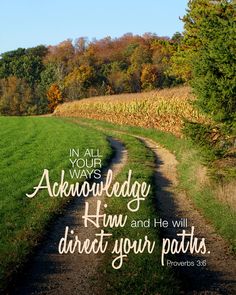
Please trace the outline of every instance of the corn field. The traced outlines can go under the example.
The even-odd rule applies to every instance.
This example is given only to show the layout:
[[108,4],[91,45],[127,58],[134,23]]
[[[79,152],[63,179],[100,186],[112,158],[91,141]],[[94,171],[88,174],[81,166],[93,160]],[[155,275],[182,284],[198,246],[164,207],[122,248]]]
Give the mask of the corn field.
[[108,121],[116,124],[138,126],[150,128],[154,128],[172,133],[180,137],[184,119],[185,119],[197,122],[205,122],[209,120],[193,107],[192,102],[195,98],[191,95],[189,87],[179,87],[177,88],[167,89],[156,91],[141,93],[116,95],[110,96],[96,97],[65,103],[57,108],[55,112],[55,116],[75,117],[88,118]]

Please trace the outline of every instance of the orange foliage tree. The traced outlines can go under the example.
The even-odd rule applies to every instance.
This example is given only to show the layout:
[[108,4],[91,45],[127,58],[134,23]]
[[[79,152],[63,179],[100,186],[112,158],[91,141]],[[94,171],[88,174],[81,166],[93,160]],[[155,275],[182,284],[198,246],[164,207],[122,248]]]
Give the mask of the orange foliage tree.
[[48,103],[49,110],[53,112],[58,105],[59,104],[63,102],[62,95],[62,93],[58,85],[56,84],[52,84],[49,88],[47,93]]

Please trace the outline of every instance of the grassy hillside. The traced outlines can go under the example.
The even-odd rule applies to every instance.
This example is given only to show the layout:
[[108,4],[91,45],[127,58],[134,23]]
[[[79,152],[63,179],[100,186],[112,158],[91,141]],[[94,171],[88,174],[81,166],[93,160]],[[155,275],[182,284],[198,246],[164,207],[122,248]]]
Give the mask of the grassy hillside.
[[114,123],[122,125],[129,125],[152,128],[170,132],[177,136],[181,136],[181,131],[183,124],[183,119],[190,119],[196,122],[207,122],[210,120],[199,113],[190,103],[194,100],[189,87],[177,87],[175,88],[165,89],[157,91],[131,94],[125,94],[92,98],[66,103],[59,106],[55,111],[55,115],[60,116],[64,116],[88,118],[108,121]]

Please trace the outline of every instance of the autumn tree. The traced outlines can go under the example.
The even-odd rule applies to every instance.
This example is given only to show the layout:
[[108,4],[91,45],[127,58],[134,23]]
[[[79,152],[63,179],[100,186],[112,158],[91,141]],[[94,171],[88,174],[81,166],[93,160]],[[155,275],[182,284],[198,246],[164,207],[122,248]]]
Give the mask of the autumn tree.
[[128,88],[129,92],[140,92],[141,90],[141,72],[136,69],[135,67],[131,66],[130,66],[127,71],[126,76],[127,76],[127,80]]
[[76,68],[66,76],[64,81],[65,89],[66,94],[68,99],[77,99],[86,96],[86,90],[91,86],[93,79],[95,75],[94,69],[91,66],[87,65],[81,65],[80,67]]
[[156,70],[158,73],[158,84],[155,86],[163,87],[167,86],[167,87],[178,84],[182,81],[180,79],[171,73],[170,64],[171,66],[171,59],[176,52],[177,50],[178,43],[176,42],[172,42],[172,40],[164,40],[160,39],[162,40],[154,40],[151,45],[152,55],[152,64],[155,65]]
[[31,89],[25,80],[12,76],[0,80],[0,113],[4,115],[29,115],[35,113],[37,107],[35,104],[33,94]]
[[46,65],[51,64],[55,68],[57,75],[58,79],[62,82],[65,77],[65,76],[69,74],[73,68],[73,64],[75,52],[75,49],[73,45],[71,39],[70,41],[69,39],[62,42],[55,46],[49,46],[48,49],[48,53],[45,57],[44,60],[44,64]]
[[151,63],[151,59],[152,57],[151,52],[148,47],[139,45],[141,46],[136,47],[130,59],[131,63],[137,70],[141,71],[142,69],[143,64]]
[[49,89],[47,93],[48,102],[48,106],[50,111],[53,112],[59,104],[63,102],[62,96],[62,92],[60,90],[59,86],[56,84],[52,84]]
[[155,89],[158,85],[158,74],[157,69],[154,65],[150,64],[147,64],[143,66],[141,77],[142,89],[146,90],[150,90]]

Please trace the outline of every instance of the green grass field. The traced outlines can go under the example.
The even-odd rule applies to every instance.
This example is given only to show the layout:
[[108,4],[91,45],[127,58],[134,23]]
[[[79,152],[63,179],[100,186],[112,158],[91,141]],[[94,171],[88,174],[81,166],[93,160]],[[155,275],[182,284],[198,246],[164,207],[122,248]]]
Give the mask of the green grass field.
[[66,198],[50,198],[45,192],[40,193],[40,197],[32,199],[27,198],[25,194],[32,192],[33,186],[37,185],[44,169],[46,168],[50,170],[50,176],[54,182],[58,179],[61,169],[69,168],[69,148],[80,148],[81,152],[88,148],[101,149],[104,162],[109,158],[112,152],[108,144],[104,135],[92,130],[87,131],[86,129],[75,124],[58,119],[50,118],[24,117],[26,118],[0,117],[0,153],[1,157],[0,168],[0,177],[1,181],[0,192],[0,214],[1,218],[0,229],[1,234],[0,241],[0,284],[2,288],[8,282],[13,273],[17,271],[26,257],[37,243],[45,227],[53,216],[67,200]]

